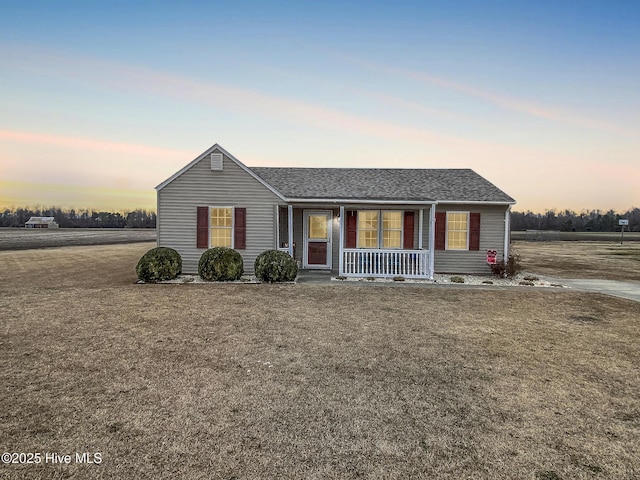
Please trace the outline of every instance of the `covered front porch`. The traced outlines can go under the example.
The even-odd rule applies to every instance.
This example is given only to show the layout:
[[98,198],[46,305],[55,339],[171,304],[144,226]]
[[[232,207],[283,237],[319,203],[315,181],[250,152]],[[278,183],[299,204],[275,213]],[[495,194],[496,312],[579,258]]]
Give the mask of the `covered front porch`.
[[303,270],[331,270],[344,277],[371,277],[433,279],[434,267],[434,243],[435,205],[384,204],[331,205],[321,204],[292,204],[278,206],[276,211],[277,233],[276,243],[279,250],[287,252],[298,261]]

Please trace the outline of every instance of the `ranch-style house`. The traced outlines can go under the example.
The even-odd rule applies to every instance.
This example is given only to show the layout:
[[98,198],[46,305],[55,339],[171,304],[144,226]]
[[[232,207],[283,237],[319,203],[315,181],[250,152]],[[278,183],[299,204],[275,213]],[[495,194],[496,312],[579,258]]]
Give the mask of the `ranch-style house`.
[[489,273],[487,262],[508,257],[510,208],[516,201],[471,169],[280,168],[247,167],[217,143],[157,187],[157,245],[176,249],[183,258],[183,273],[197,273],[198,260],[206,249],[217,246],[232,247],[242,254],[246,273],[253,273],[254,260],[261,252],[271,249],[286,251],[297,260],[302,269],[331,270],[342,276],[432,278],[435,272],[481,274]]

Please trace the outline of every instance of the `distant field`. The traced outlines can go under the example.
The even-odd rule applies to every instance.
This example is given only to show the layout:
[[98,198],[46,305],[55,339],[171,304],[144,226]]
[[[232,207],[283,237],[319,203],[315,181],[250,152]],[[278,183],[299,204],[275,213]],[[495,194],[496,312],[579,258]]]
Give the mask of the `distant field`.
[[[606,241],[619,242],[621,238],[621,232],[559,232],[559,241]],[[624,232],[624,241],[635,242],[640,241],[640,232]],[[511,236],[512,240],[525,240],[526,231],[512,231]]]
[[520,255],[522,265],[525,271],[562,278],[586,278],[628,281],[640,281],[640,242],[626,242],[622,246],[620,242],[602,241],[575,241],[537,242],[515,241],[512,247],[512,251]]
[[154,241],[156,237],[156,229],[50,229],[4,228],[0,228],[0,250],[11,250],[34,249],[67,246],[83,246],[130,243]]

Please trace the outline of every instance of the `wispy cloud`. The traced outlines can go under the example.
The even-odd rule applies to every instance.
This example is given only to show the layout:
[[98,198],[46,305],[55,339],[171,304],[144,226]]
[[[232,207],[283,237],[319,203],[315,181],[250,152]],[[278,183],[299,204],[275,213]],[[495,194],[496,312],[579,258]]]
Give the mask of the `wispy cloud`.
[[50,145],[74,149],[79,149],[103,151],[129,155],[159,157],[172,159],[187,158],[194,153],[191,152],[169,149],[146,145],[107,141],[98,139],[34,132],[10,130],[4,130],[0,129],[0,139],[24,143],[32,143]]
[[162,180],[179,166],[184,164],[194,157],[196,152],[171,149],[148,145],[108,141],[101,139],[36,132],[0,129],[0,163],[3,180],[23,180],[28,178],[41,181],[46,178],[48,182],[72,185],[91,185],[95,187],[106,185],[120,189],[142,188]]
[[632,137],[638,137],[640,133],[637,129],[632,129],[597,118],[590,117],[583,114],[554,106],[546,105],[528,100],[504,95],[477,87],[436,76],[426,72],[420,72],[392,67],[346,56],[341,54],[340,57],[351,63],[379,73],[389,74],[452,91],[460,92],[468,96],[484,100],[503,109],[564,124]]
[[[23,69],[31,69],[75,81],[81,81],[112,89],[142,94],[151,94],[167,97],[201,106],[209,106],[234,112],[240,111],[278,121],[341,132],[355,133],[370,138],[380,138],[407,141],[427,147],[440,148],[476,156],[481,152],[503,152],[516,153],[516,149],[509,146],[452,135],[448,135],[415,126],[369,118],[312,103],[264,93],[254,90],[236,87],[156,70],[89,57],[71,56],[58,52],[23,49],[11,49],[3,51],[0,47],[4,63],[18,65]],[[409,108],[399,99],[385,98],[381,100]]]

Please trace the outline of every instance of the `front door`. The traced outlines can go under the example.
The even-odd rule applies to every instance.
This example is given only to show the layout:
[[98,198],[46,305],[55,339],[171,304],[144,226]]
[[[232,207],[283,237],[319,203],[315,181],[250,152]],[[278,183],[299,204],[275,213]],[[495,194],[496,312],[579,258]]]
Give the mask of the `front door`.
[[332,211],[304,211],[304,256],[303,267],[308,268],[331,269],[332,265],[331,259],[332,241],[332,231],[331,227]]

